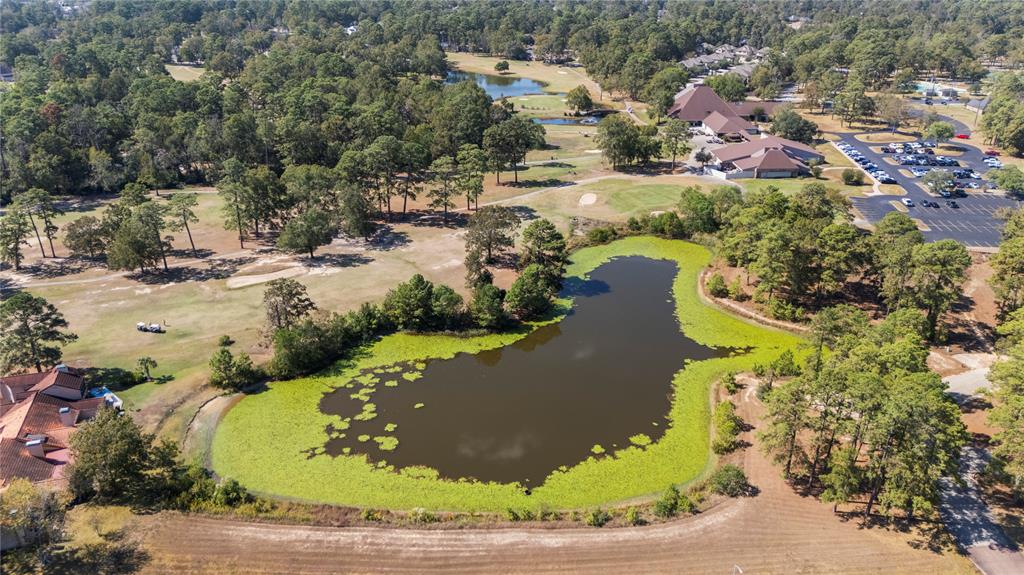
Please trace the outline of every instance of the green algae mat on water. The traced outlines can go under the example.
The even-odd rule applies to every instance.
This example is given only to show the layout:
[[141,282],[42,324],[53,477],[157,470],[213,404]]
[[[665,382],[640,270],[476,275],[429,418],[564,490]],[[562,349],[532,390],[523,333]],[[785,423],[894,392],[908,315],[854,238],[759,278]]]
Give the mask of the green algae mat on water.
[[[586,393],[588,380],[564,387],[580,398],[578,411],[566,397],[545,397],[530,380],[466,383],[453,394],[430,395],[478,363],[482,371],[500,362],[529,362],[527,351],[549,344],[547,334],[538,344],[530,341],[560,327],[571,334],[572,315],[548,325],[514,333],[465,338],[448,336],[398,334],[385,337],[327,375],[271,384],[268,391],[242,399],[223,419],[213,441],[213,470],[263,494],[323,503],[401,509],[420,507],[443,510],[502,511],[508,508],[576,508],[607,504],[662,491],[667,485],[695,479],[709,463],[709,387],[722,373],[766,363],[801,342],[796,336],[746,323],[702,302],[697,293],[697,277],[710,258],[707,250],[692,243],[646,238],[630,238],[576,252],[567,273],[567,292],[573,296],[573,286],[593,286],[607,265],[634,256],[670,262],[676,271],[666,311],[675,308],[678,324],[689,343],[707,352],[701,355],[689,350],[684,364],[679,341],[662,335],[667,353],[678,353],[678,371],[674,366],[661,381],[632,381],[618,387],[612,402],[587,403],[605,389]],[[498,401],[512,406],[517,381],[522,381],[523,402],[536,401],[537,413],[554,405],[565,413],[562,427],[557,413],[548,413],[547,426],[533,447],[531,465],[518,469],[502,464],[467,466],[459,458],[427,453],[436,442],[441,453],[456,436],[461,422],[479,447],[480,426],[493,419],[485,395],[513,394]],[[603,300],[581,290],[574,296],[581,315]],[[520,402],[517,408],[528,426],[534,411]],[[430,417],[448,432],[430,436]],[[633,404],[662,410],[656,419]],[[633,420],[633,427],[614,428],[619,419]],[[635,353],[612,359],[627,366]],[[460,472],[494,481],[461,478]],[[651,393],[650,385],[663,404],[652,403]],[[557,451],[562,466],[550,460]],[[635,428],[641,419],[647,427]]]

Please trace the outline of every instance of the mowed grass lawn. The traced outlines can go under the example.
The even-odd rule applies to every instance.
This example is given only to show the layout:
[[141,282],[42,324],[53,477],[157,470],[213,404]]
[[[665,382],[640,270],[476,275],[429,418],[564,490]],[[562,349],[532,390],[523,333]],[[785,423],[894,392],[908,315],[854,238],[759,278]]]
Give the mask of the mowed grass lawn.
[[[243,399],[226,414],[215,435],[212,452],[213,469],[221,476],[235,478],[250,489],[261,494],[317,502],[379,508],[478,511],[500,512],[506,509],[579,508],[613,503],[660,492],[668,485],[684,483],[700,476],[712,461],[709,448],[710,386],[726,371],[751,369],[754,364],[770,362],[786,349],[796,349],[802,340],[792,335],[744,322],[700,300],[697,290],[699,272],[712,258],[708,250],[695,244],[639,236],[575,252],[567,275],[581,278],[614,256],[638,255],[675,261],[680,267],[672,289],[682,330],[690,337],[707,346],[746,348],[746,353],[691,363],[664,384],[673,397],[668,428],[660,440],[645,447],[632,446],[588,459],[563,471],[556,471],[527,496],[519,485],[445,480],[427,468],[398,471],[374,466],[363,456],[308,455],[321,449],[327,440],[327,425],[344,425],[340,418],[319,412],[319,403],[324,394],[349,383],[363,369],[385,367],[397,362],[451,357],[460,352],[473,352],[505,346],[524,336],[525,332],[466,338],[437,335],[392,334],[366,349],[355,360],[339,364],[331,373],[292,381],[271,383],[267,391]],[[401,429],[395,432],[401,449]]]
[[172,78],[179,81],[186,82],[194,81],[201,77],[205,72],[205,68],[198,66],[175,65],[165,64],[165,68]]
[[[568,230],[570,220],[576,216],[622,224],[631,216],[637,216],[676,208],[684,187],[694,185],[701,186],[706,192],[711,186],[725,183],[688,176],[666,176],[657,178],[632,178],[626,176],[603,179],[595,182],[570,187],[555,189],[523,199],[520,203],[536,211],[540,216],[550,219],[562,230]],[[593,203],[581,204],[581,199],[589,194],[593,195]]]
[[808,184],[820,183],[837,190],[846,195],[859,195],[871,191],[872,180],[865,174],[865,184],[858,186],[852,186],[841,183],[841,170],[832,170],[824,172],[820,180],[812,177],[792,178],[737,179],[732,182],[743,187],[748,192],[763,191],[769,187],[774,187],[786,194],[795,194]]

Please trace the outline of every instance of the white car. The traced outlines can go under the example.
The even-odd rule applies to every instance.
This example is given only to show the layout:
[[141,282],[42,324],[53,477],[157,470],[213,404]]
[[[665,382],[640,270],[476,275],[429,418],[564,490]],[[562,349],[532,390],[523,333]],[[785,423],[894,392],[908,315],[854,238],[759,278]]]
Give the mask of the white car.
[[914,203],[911,199],[907,198],[902,198],[901,201],[902,204],[907,207],[914,207]]

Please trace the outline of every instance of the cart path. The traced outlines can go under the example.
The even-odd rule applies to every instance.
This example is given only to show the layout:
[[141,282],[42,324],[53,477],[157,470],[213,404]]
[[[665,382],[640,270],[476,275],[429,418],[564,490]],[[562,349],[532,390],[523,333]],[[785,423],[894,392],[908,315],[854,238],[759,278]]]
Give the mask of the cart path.
[[[145,571],[149,573],[503,573],[730,573],[736,565],[747,573],[973,573],[971,564],[953,551],[932,552],[921,538],[879,528],[861,529],[858,521],[845,521],[831,512],[830,506],[797,494],[780,478],[779,471],[755,448],[748,448],[739,456],[758,492],[757,496],[728,500],[699,515],[659,525],[636,528],[578,528],[559,530],[532,528],[421,530],[355,527],[343,528],[265,524],[166,513],[138,518],[151,559]],[[742,396],[738,413],[748,421],[754,423],[762,408],[749,388]],[[744,437],[749,441],[756,441],[749,432]]]

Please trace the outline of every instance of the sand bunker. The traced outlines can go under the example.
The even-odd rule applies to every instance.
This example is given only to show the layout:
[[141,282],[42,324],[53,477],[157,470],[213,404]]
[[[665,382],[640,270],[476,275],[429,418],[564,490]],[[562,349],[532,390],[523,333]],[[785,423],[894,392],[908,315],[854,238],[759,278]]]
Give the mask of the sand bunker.
[[596,194],[592,193],[587,193],[582,195],[579,199],[579,206],[586,206],[593,205],[597,200]]
[[305,274],[308,270],[303,266],[296,266],[273,272],[264,274],[240,276],[228,278],[225,285],[229,289],[236,289],[263,283],[277,279],[294,277]]

